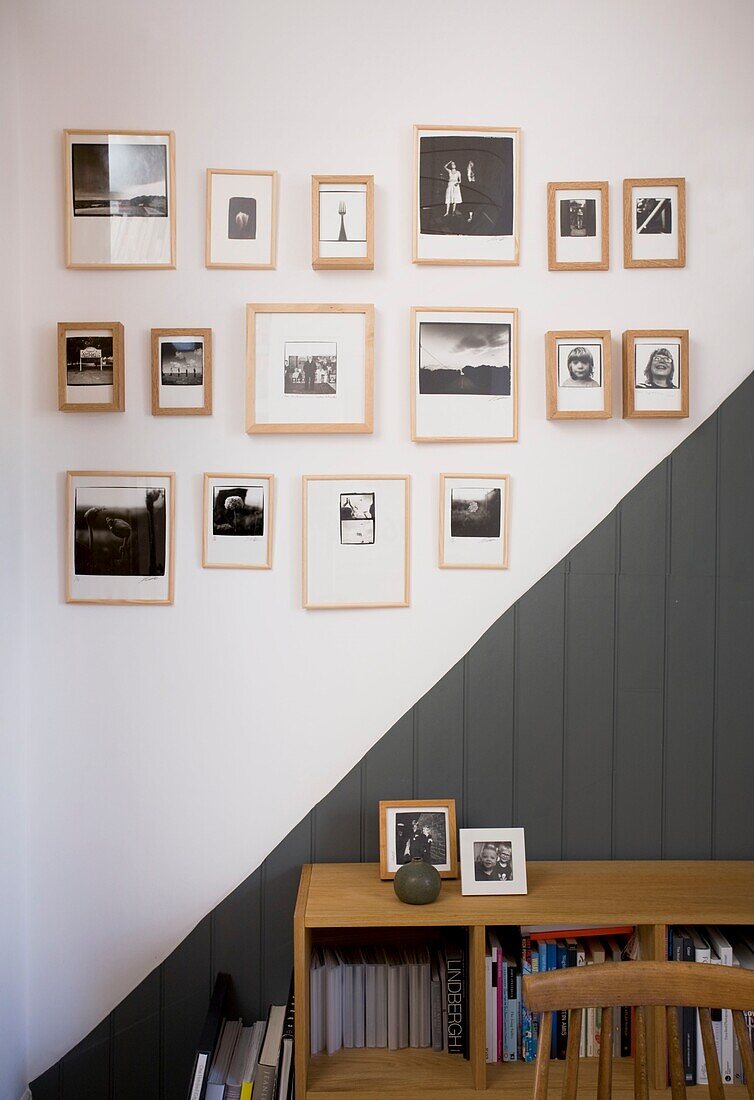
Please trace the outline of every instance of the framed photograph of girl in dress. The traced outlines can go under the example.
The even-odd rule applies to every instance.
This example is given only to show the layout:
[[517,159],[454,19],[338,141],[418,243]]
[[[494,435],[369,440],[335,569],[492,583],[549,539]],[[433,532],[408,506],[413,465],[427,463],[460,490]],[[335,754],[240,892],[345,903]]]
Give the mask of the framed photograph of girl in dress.
[[202,564],[204,568],[270,569],[272,565],[273,495],[274,475],[228,474],[205,473],[203,501],[203,547]]
[[508,567],[509,474],[440,474],[440,517],[439,568],[468,568],[503,569]]
[[550,331],[546,335],[547,418],[551,420],[564,419],[606,419],[612,416],[611,355],[611,333],[605,330]]
[[689,416],[689,330],[631,330],[623,333],[623,418],[684,418]]
[[607,182],[552,182],[547,184],[548,249],[548,270],[607,270],[609,266],[609,186]]
[[623,181],[624,268],[684,267],[686,262],[686,211],[685,178],[630,178]]
[[57,325],[58,351],[58,406],[60,411],[89,412],[109,411],[122,412],[125,408],[124,363],[124,328],[120,322],[94,322],[62,323]]
[[465,127],[418,125],[414,127],[414,223],[413,262],[418,264],[515,265],[519,264],[519,229],[520,130],[512,127]]
[[442,879],[458,878],[455,799],[421,800],[379,801],[380,877],[384,880],[393,879],[399,868],[416,857],[436,867]]
[[276,265],[277,231],[277,202],[278,176],[276,171],[260,170],[208,169],[206,184],[206,222],[205,267],[210,268],[243,269],[274,269]]
[[184,329],[151,329],[152,360],[152,415],[212,415],[212,329],[188,328]]
[[374,176],[312,176],[312,267],[316,270],[340,269],[371,270],[374,266]]

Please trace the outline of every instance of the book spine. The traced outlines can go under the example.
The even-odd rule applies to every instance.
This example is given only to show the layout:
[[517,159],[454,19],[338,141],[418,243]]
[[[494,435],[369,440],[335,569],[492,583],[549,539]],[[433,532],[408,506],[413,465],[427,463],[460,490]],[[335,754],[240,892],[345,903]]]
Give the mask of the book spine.
[[495,961],[497,976],[496,1003],[497,1025],[497,1045],[496,1058],[498,1062],[503,1062],[504,1028],[504,968],[503,953],[501,947],[496,947]]
[[[533,1062],[536,1058],[536,1043],[534,1037],[534,1015],[529,1010],[522,998],[521,1007],[521,1031],[522,1035],[521,1050],[521,1057],[524,1062]],[[528,936],[522,936],[521,970],[523,977],[532,973],[532,954],[531,941]]]
[[455,951],[450,953],[447,959],[446,980],[447,1026],[448,1053],[464,1056],[465,1051],[465,984],[464,959],[462,951]]
[[443,1051],[442,1004],[442,993],[439,978],[433,978],[431,985],[431,1023],[432,1049],[435,1051]]
[[518,1061],[518,1003],[519,999],[518,988],[518,967],[509,959],[507,966],[506,978],[504,1016],[504,1061]]
[[[566,1057],[566,1053],[568,1036],[568,1010],[561,1010],[556,1013],[557,1027],[557,1058],[563,1061]],[[568,950],[565,944],[559,942],[557,948],[557,969],[564,969],[568,967]]]
[[[681,1033],[684,1067],[685,1083],[692,1085],[697,1083],[696,1035],[696,1012],[694,1008],[684,1007],[681,1011]],[[694,948],[693,941],[687,933],[680,937],[681,942],[679,956],[682,961],[694,961]]]

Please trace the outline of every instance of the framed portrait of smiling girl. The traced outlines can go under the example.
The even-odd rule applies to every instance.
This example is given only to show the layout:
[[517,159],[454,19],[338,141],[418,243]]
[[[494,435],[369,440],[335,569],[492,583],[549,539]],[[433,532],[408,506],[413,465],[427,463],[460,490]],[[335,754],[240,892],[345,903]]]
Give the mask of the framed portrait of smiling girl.
[[612,417],[611,352],[611,333],[607,330],[549,331],[546,335],[547,419],[606,419]]
[[623,333],[623,418],[684,418],[689,416],[689,330],[630,330]]

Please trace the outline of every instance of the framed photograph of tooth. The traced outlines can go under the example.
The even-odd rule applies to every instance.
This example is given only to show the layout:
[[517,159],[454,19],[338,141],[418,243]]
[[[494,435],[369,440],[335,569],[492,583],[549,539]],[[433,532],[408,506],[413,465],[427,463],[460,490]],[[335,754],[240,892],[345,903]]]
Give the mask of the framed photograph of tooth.
[[276,171],[260,171],[225,169],[208,169],[206,187],[206,232],[205,265],[209,268],[248,269],[274,269],[276,265],[278,175]]
[[64,131],[65,206],[65,259],[67,268],[175,268],[175,157],[173,132],[88,130],[68,129]]
[[686,203],[684,178],[630,178],[623,181],[624,268],[684,267],[686,262]]
[[274,475],[228,474],[205,473],[203,500],[203,553],[202,564],[204,568],[270,569],[272,565],[273,495]]
[[439,568],[467,568],[504,569],[508,567],[509,474],[440,474],[440,515]]
[[546,369],[547,419],[609,419],[612,415],[611,355],[611,334],[608,330],[549,331],[546,335]]
[[312,176],[312,267],[317,270],[338,269],[374,269],[374,176]]
[[517,438],[517,407],[518,313],[517,309],[477,308],[413,307],[411,313],[411,409],[412,439],[417,442],[514,442]]
[[305,475],[302,480],[302,526],[303,532],[302,605],[309,609],[352,608],[388,608],[409,606],[409,489],[410,477],[394,475]]
[[152,366],[152,415],[212,415],[212,330],[201,328],[181,329],[151,329]]
[[247,308],[247,386],[246,431],[252,433],[371,433],[373,429],[373,347],[374,309],[373,305],[309,304],[249,304]]
[[60,411],[89,412],[122,412],[125,408],[124,364],[124,328],[120,322],[92,322],[70,323],[59,322],[57,328],[58,366],[58,398]]
[[689,330],[631,330],[623,333],[623,418],[684,418],[689,416]]
[[552,182],[547,185],[548,224],[548,270],[607,270],[609,266],[609,186],[607,182]]
[[517,265],[519,261],[519,228],[520,129],[508,127],[460,127],[427,125],[414,127],[414,209],[413,262],[418,264],[455,265]]
[[67,532],[66,601],[71,603],[136,604],[173,604],[174,574],[175,476],[171,473],[137,473],[92,471],[69,471],[67,477]]

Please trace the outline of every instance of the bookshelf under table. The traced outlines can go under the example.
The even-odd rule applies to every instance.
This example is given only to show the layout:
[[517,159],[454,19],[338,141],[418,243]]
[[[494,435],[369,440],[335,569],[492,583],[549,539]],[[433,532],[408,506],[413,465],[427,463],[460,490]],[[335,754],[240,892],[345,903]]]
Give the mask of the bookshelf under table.
[[[382,1100],[386,1096],[470,1100],[479,1090],[504,1093],[509,1100],[528,1100],[533,1095],[534,1065],[520,1062],[487,1065],[485,1061],[485,943],[487,926],[558,925],[569,927],[636,925],[642,959],[665,959],[668,925],[754,924],[754,861],[560,861],[527,863],[528,894],[503,897],[462,897],[459,880],[444,880],[438,901],[426,906],[403,905],[395,895],[392,883],[380,881],[378,864],[315,864],[303,866],[294,918],[295,1032],[296,1100]],[[351,943],[371,934],[415,936],[421,929],[466,928],[468,933],[467,988],[470,1059],[429,1050],[350,1049],[311,1057],[309,1030],[309,969],[313,942]],[[656,1096],[667,1094],[665,1015],[661,1008],[648,1010],[648,1050],[651,1087]],[[633,1094],[633,1059],[614,1059],[613,1091],[616,1096]],[[578,1091],[596,1091],[596,1059],[581,1059]],[[563,1063],[552,1062],[550,1088],[559,1092]],[[709,1093],[705,1086],[690,1086],[688,1100],[707,1100]],[[730,1100],[746,1097],[745,1086],[725,1087]]]

